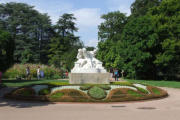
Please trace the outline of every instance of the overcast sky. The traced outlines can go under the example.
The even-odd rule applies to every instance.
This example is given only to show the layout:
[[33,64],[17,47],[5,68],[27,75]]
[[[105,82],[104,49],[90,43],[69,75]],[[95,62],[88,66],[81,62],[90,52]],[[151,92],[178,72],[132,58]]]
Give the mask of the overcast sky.
[[87,46],[96,46],[98,42],[98,25],[102,22],[101,15],[112,11],[116,11],[119,10],[120,12],[127,13],[127,15],[130,15],[130,5],[136,0],[0,0],[0,3],[13,2],[21,2],[29,4],[35,7],[39,12],[44,13],[48,13],[48,14],[51,18],[53,24],[55,24],[60,16],[64,13],[73,13],[77,19],[76,24],[79,29],[79,31],[75,34],[81,37],[80,38],[84,43]]

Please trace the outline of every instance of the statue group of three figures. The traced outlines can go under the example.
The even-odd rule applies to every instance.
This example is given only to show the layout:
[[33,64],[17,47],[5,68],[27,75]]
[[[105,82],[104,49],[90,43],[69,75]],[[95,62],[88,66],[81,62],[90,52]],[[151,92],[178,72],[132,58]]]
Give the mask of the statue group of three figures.
[[87,51],[86,48],[82,48],[84,49],[78,49],[77,59],[78,59],[75,63],[75,65],[71,72],[72,73],[106,73],[106,70],[103,68],[102,63],[102,62],[95,58],[96,52],[97,50],[96,49],[92,51]]

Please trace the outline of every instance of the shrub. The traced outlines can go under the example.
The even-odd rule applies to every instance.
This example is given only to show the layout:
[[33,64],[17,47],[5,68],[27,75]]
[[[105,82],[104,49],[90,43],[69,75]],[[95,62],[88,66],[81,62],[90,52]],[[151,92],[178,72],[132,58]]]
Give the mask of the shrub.
[[51,92],[49,88],[45,88],[39,91],[39,95],[47,95],[51,93],[49,92]]
[[[73,102],[79,102],[83,101],[84,102],[89,100],[89,98],[86,94],[81,91],[74,89],[64,89],[57,91],[53,93],[48,97],[50,97],[50,101],[57,101],[68,102],[66,101]],[[56,94],[62,95],[59,97],[57,95]]]
[[108,98],[112,99],[116,99],[121,98],[126,96],[127,95],[123,93],[122,90],[124,88],[118,88],[111,90],[108,96]]
[[110,84],[116,85],[129,86],[133,86],[133,84],[129,82],[125,81],[126,82],[113,82]]
[[106,93],[103,89],[96,86],[95,86],[91,88],[90,88],[88,92],[88,95],[93,98],[97,100],[104,99],[106,97]]
[[61,92],[56,92],[52,94],[51,93],[50,98],[55,99],[60,98],[65,94]]
[[35,91],[31,88],[21,88],[16,90],[11,94],[14,96],[23,96],[27,97],[30,96],[34,96],[35,95]]
[[105,90],[110,90],[112,88],[108,85],[96,85],[99,87]]
[[88,90],[93,86],[91,85],[83,85],[79,88],[84,91]]
[[157,95],[160,95],[161,93],[158,89],[154,88],[152,88],[153,93]]
[[45,78],[58,78],[59,75],[59,78],[62,78],[63,71],[52,66],[43,65],[39,64],[14,64],[14,66],[8,69],[3,75],[4,78],[14,78],[18,77],[25,78],[26,76],[26,67],[29,66],[30,68],[30,75],[32,78],[36,78],[37,76],[37,70],[38,66],[40,66],[40,70],[44,71]]
[[69,83],[67,82],[49,82],[48,85],[56,86],[69,85]]
[[128,95],[130,95],[136,97],[142,97],[144,95],[142,95],[136,91],[128,89],[130,90],[127,91]]
[[139,91],[144,94],[148,94],[149,92],[146,90],[142,88],[138,87],[136,87],[138,91]]

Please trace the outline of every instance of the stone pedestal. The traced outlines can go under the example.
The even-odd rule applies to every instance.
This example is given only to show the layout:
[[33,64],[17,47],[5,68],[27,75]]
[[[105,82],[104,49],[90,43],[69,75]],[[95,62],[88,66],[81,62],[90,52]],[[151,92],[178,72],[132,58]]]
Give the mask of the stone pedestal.
[[68,76],[70,77],[70,84],[109,84],[110,73],[72,73]]

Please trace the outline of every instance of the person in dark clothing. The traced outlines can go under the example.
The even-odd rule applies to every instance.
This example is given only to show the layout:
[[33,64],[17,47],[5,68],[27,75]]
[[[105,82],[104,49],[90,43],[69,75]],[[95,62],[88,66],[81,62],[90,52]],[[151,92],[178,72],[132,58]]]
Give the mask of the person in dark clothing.
[[114,71],[115,81],[118,81],[119,73],[118,74],[118,69],[115,69]]

